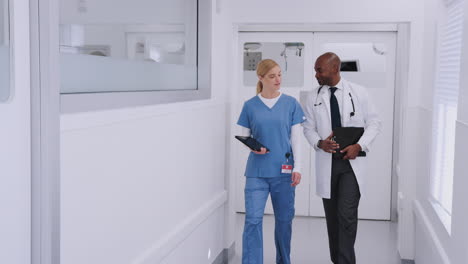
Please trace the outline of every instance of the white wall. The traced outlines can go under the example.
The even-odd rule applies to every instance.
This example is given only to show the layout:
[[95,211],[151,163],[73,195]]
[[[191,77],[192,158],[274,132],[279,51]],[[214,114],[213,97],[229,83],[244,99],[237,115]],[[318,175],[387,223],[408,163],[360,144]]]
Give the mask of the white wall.
[[13,50],[13,69],[12,82],[14,86],[14,95],[8,102],[0,103],[0,121],[2,128],[0,132],[0,210],[1,214],[0,221],[0,263],[30,264],[31,252],[31,165],[30,86],[29,71],[30,67],[29,60],[29,1],[25,0],[14,1],[11,22],[14,27],[11,38]]
[[[216,199],[223,199],[224,187],[223,173],[224,169],[224,113],[222,104],[214,102],[200,102],[190,105],[179,104],[168,106],[154,107],[62,116],[62,161],[61,183],[62,263],[147,263],[143,261],[163,260],[159,251],[167,243],[175,245],[168,253],[177,249],[178,243],[184,241],[179,236],[189,236],[193,230],[184,230],[193,223],[184,221],[188,218],[197,219],[206,214],[206,220],[214,221],[211,217],[219,217],[216,222],[223,222],[222,214],[209,214],[205,211],[224,211]],[[210,248],[219,249],[215,245],[221,245],[223,237],[216,233],[202,235],[199,239],[212,237],[216,238]],[[209,204],[216,207],[203,209]]]
[[[61,258],[63,264],[82,263],[182,263],[186,261],[193,263],[211,263],[226,246],[224,239],[226,194],[225,190],[226,114],[226,76],[224,60],[228,55],[219,43],[225,40],[216,38],[213,42],[212,98],[208,100],[96,112],[63,115],[61,119],[61,247]],[[213,29],[215,36],[223,35],[225,30],[223,19],[213,11]]]
[[[432,107],[435,70],[436,26],[437,20],[443,7],[444,1],[439,0],[425,1],[425,41],[422,47],[424,51],[423,70],[423,85],[426,89],[421,92],[421,101],[417,109],[417,116],[412,127],[418,136],[414,146],[416,151],[412,153],[419,158],[415,161],[415,173],[417,177],[417,181],[414,213],[417,227],[415,231],[415,257],[416,263],[432,264],[447,263],[457,264],[462,263],[468,263],[468,256],[465,252],[468,248],[468,228],[466,224],[468,220],[468,211],[466,186],[468,186],[468,181],[466,177],[466,151],[468,144],[466,137],[468,133],[468,119],[466,101],[468,94],[467,86],[463,84],[468,81],[466,73],[468,69],[468,49],[465,44],[462,49],[462,56],[458,110],[458,118],[456,126],[456,140],[454,180],[451,235],[449,235],[428,200],[429,194],[431,155],[431,134],[426,132],[432,130]],[[468,42],[468,20],[464,21],[464,42]],[[468,2],[465,1],[465,15],[468,11]]]

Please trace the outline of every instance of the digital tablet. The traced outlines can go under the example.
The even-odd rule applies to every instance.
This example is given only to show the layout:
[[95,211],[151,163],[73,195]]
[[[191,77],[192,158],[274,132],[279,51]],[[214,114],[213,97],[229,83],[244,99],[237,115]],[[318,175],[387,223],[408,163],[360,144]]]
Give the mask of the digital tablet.
[[235,136],[235,138],[242,142],[244,144],[252,150],[257,151],[261,151],[262,146],[263,147],[266,148],[267,152],[271,151],[270,150],[258,141],[255,139],[251,137],[241,136]]

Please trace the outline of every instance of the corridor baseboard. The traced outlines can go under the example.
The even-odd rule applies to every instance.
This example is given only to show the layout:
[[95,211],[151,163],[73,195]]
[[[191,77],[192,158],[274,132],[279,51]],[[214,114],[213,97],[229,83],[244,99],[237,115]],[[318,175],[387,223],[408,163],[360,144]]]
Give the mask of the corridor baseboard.
[[[443,246],[443,244],[438,236],[434,226],[424,208],[419,200],[413,200],[413,211],[415,218],[414,224],[416,225],[415,232],[415,244],[420,248],[416,250],[416,254],[415,259],[424,263],[449,264],[451,263],[449,258]],[[418,252],[421,252],[419,256],[418,258]]]
[[231,246],[228,248],[224,248],[224,249],[216,258],[213,262],[212,264],[228,264],[230,259],[232,259],[233,256],[234,258],[235,252],[235,242],[233,242]]
[[215,195],[195,212],[188,217],[179,225],[157,241],[132,262],[132,264],[141,264],[160,263],[184,241],[214,212],[220,207],[224,205],[227,199],[227,191],[223,191]]

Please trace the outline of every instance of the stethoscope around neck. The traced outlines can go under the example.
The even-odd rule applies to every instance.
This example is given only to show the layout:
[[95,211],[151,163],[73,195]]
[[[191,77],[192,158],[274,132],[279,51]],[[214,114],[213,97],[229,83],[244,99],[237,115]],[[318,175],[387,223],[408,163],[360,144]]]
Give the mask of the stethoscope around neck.
[[[353,110],[354,111],[350,112],[350,117],[353,117],[355,114],[355,108],[353,99],[351,94],[349,91],[348,95],[349,94],[350,99],[352,106]],[[322,102],[317,103],[319,93],[320,93],[323,86],[322,84],[318,90],[316,99],[314,105],[314,106],[318,106],[322,104]]]

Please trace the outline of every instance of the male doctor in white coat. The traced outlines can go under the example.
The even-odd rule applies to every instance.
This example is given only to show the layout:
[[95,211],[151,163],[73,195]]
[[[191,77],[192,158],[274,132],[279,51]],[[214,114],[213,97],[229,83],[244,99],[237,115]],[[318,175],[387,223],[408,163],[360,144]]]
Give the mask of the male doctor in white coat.
[[[303,123],[305,136],[316,151],[316,192],[322,198],[326,217],[331,261],[336,264],[356,264],[354,246],[356,237],[358,216],[358,207],[361,194],[364,190],[364,182],[366,174],[367,157],[357,156],[360,151],[368,152],[373,141],[381,129],[381,122],[374,108],[370,97],[364,87],[352,83],[341,78],[340,73],[341,61],[336,54],[329,52],[318,57],[315,64],[316,78],[320,86],[315,89],[307,95],[303,108],[307,120]],[[332,154],[339,146],[332,138],[332,130],[337,127],[364,127],[365,131],[358,143],[347,147],[341,151],[344,155],[343,159],[332,158]]]

